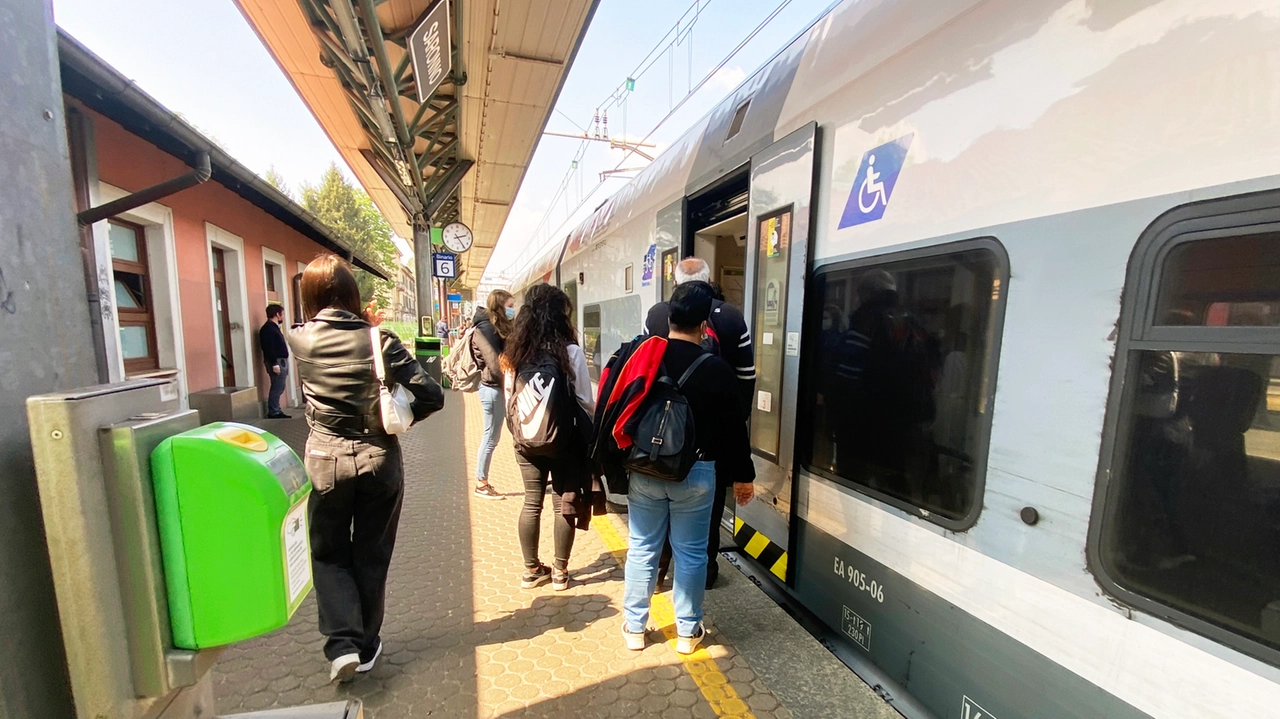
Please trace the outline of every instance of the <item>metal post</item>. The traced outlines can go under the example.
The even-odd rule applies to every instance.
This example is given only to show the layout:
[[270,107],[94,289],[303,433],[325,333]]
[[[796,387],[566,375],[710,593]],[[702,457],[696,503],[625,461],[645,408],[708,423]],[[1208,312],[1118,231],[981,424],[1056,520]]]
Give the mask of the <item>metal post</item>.
[[0,522],[6,537],[0,548],[0,642],[11,659],[8,670],[0,674],[0,718],[75,716],[35,474],[25,404],[27,397],[95,384],[98,380],[78,235],[54,23],[49,0],[10,0],[5,3],[5,22],[0,25],[0,67],[17,69],[0,75],[0,165],[6,169],[6,181],[0,184],[0,359],[0,450]]
[[433,272],[432,261],[432,249],[429,229],[416,227],[413,239],[415,258],[417,322],[419,326],[418,331],[419,336],[431,336],[431,328],[422,327],[422,318],[431,315],[431,299],[434,285],[432,281]]

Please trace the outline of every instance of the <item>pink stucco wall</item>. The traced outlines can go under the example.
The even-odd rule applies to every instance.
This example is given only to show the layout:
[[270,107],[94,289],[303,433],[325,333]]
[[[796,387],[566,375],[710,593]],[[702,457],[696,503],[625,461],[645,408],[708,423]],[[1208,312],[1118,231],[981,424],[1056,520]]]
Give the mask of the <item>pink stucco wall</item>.
[[[245,329],[253,347],[259,395],[265,399],[267,383],[256,341],[257,330],[265,320],[266,293],[262,267],[264,246],[285,256],[285,283],[297,272],[297,262],[306,263],[326,250],[217,182],[213,180],[162,199],[159,203],[171,209],[173,216],[188,390],[194,392],[218,386],[220,370],[217,356],[205,222],[244,239],[246,286],[251,326]],[[132,193],[190,170],[184,162],[129,132],[115,122],[89,110],[96,134],[99,180]]]

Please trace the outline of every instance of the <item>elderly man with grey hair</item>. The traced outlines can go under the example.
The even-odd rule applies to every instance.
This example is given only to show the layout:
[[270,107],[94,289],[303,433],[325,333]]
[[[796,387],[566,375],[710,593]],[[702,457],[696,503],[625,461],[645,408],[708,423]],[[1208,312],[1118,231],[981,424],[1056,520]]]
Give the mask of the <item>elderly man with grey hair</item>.
[[[752,339],[741,310],[718,298],[713,302],[707,326],[708,339],[703,342],[704,348],[722,358],[733,368],[737,380],[740,411],[748,418],[751,413],[756,375]],[[718,482],[718,490],[713,510],[708,547],[709,558],[706,587],[711,588],[718,575],[717,555],[720,548],[719,518],[724,514],[726,482]],[[687,257],[678,263],[674,272],[676,285],[697,281],[710,283],[710,268],[704,260],[696,257]],[[670,308],[666,301],[655,304],[649,311],[644,324],[644,334],[668,337]],[[669,550],[664,550],[663,563],[660,567],[660,578],[665,576]]]

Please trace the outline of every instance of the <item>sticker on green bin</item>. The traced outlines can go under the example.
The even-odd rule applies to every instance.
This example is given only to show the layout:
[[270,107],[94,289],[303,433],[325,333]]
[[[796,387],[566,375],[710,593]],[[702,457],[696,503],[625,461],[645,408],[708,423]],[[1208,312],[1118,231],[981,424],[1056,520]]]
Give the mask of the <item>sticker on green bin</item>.
[[285,625],[312,587],[307,507],[311,486],[300,459],[282,440],[253,426],[220,421],[166,439],[152,454],[151,462],[174,646],[189,649],[215,647],[266,633]]

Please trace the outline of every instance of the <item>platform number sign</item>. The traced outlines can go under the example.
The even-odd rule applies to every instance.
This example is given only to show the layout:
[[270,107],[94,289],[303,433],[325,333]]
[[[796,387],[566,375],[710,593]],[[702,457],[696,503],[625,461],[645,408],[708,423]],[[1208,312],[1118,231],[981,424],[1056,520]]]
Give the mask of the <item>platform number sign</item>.
[[448,253],[433,253],[433,276],[437,278],[446,279],[453,279],[457,277],[456,256]]

